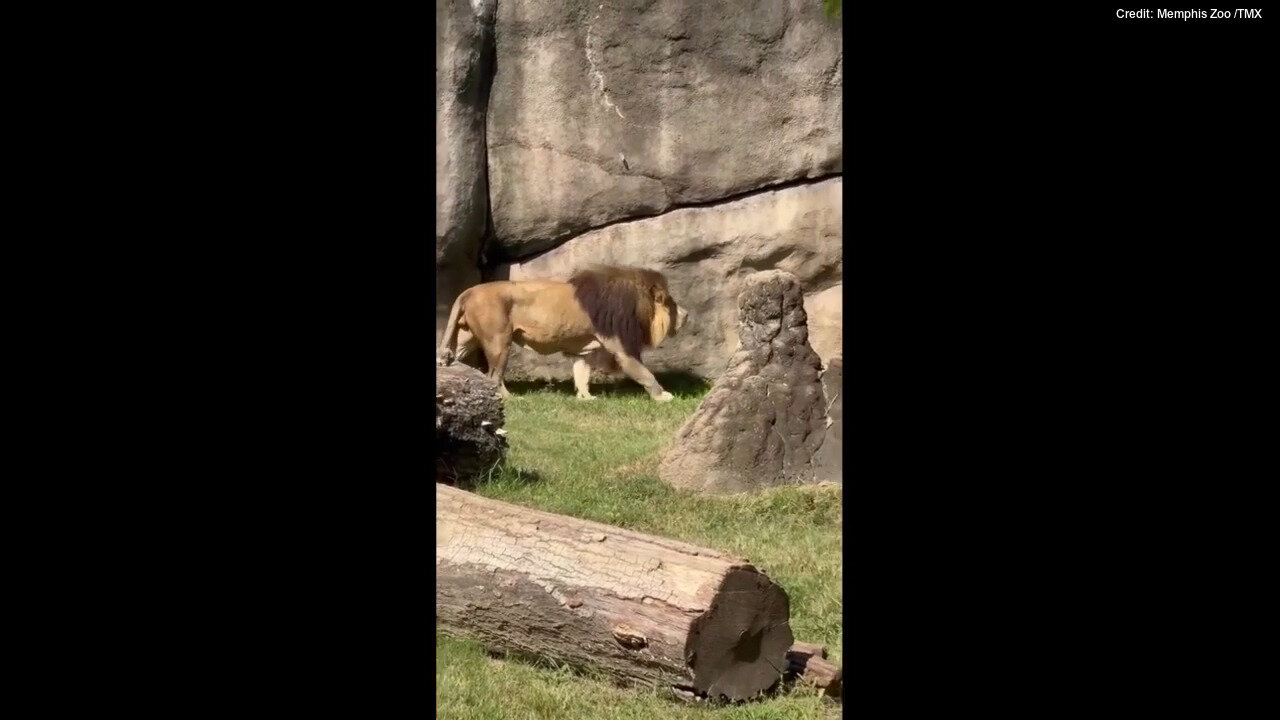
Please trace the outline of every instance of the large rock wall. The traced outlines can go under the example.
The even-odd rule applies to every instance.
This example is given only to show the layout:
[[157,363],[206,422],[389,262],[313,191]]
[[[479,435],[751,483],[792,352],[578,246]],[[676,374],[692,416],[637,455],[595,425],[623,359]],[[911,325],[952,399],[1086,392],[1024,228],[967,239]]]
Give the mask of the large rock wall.
[[656,214],[676,206],[715,200],[782,182],[837,173],[842,169],[840,24],[824,15],[818,0],[634,0],[630,2],[525,0],[499,2],[497,13],[497,68],[488,115],[488,145],[496,250],[516,259],[548,248],[572,234],[616,220]]
[[[644,358],[654,371],[687,371],[713,380],[737,346],[735,302],[743,275],[775,267],[795,274],[802,284],[814,348],[824,363],[840,353],[842,113],[841,22],[824,14],[821,0],[440,0],[437,4],[437,342],[454,297],[483,278],[566,277],[583,263],[639,264],[668,273],[676,298],[691,312],[687,329]],[[508,368],[508,378],[569,378],[570,362],[516,349]]]

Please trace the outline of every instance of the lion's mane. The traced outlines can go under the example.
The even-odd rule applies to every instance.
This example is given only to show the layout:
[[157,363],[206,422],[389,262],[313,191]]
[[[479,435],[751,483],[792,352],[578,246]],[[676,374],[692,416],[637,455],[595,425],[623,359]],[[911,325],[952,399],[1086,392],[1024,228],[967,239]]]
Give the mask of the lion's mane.
[[574,289],[575,298],[587,314],[596,332],[600,335],[617,338],[627,353],[638,359],[645,348],[657,345],[667,334],[674,321],[670,309],[670,297],[666,278],[659,272],[638,268],[595,265],[578,271],[568,280]]

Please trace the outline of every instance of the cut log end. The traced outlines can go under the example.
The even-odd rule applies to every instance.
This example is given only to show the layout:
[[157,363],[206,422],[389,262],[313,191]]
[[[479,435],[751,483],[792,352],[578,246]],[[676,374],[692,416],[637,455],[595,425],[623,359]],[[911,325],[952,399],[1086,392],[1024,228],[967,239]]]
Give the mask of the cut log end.
[[780,680],[787,667],[786,654],[794,639],[789,623],[789,601],[784,591],[761,574],[750,568],[735,568],[727,574],[708,611],[694,621],[686,646],[685,658],[693,674],[695,691],[713,699],[744,700],[770,688]]
[[748,700],[778,684],[786,669],[786,652],[793,640],[788,622],[790,604],[784,591],[741,558],[671,540],[513,505],[438,484],[436,488],[437,557],[436,598],[437,627],[511,652],[599,671],[624,685],[668,688],[710,702]]

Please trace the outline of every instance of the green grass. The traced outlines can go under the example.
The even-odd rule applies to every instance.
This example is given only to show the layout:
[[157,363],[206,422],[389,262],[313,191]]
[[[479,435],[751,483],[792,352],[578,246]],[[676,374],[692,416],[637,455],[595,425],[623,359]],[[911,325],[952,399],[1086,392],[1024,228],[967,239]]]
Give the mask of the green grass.
[[[508,383],[514,397],[506,403],[509,454],[505,465],[471,490],[479,494],[526,506],[607,523],[728,551],[747,557],[787,591],[791,601],[791,625],[797,640],[827,644],[832,661],[841,663],[841,610],[840,497],[837,488],[822,486],[790,486],[750,495],[707,497],[674,490],[657,479],[658,456],[709,388],[704,382],[659,377],[677,399],[669,403],[655,403],[634,383],[593,387],[595,402],[578,401],[567,382],[554,385]],[[476,642],[437,634],[437,715],[448,720],[552,718],[556,720],[702,718],[706,720],[839,717],[838,706],[802,688],[764,701],[717,708],[681,703],[648,691],[622,689],[571,671],[488,658]]]

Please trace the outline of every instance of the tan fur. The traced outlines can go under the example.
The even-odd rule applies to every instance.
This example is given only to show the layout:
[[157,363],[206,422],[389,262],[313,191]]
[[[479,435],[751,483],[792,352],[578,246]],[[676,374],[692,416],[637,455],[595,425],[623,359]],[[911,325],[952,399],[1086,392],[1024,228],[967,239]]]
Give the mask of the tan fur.
[[[480,348],[489,364],[489,376],[499,384],[503,396],[509,395],[501,379],[512,342],[544,355],[564,353],[603,371],[621,370],[646,388],[656,400],[671,399],[636,356],[626,350],[618,337],[598,332],[570,282],[554,280],[528,280],[487,282],[464,291],[454,303],[444,334],[438,363],[446,365]],[[666,279],[657,273],[627,268],[594,267],[586,271],[594,282],[624,284],[609,286],[634,294],[635,313],[650,347],[656,346],[680,327],[686,314],[678,308],[666,289]],[[575,369],[575,379],[579,397],[591,398],[586,389],[586,371],[580,383]]]

